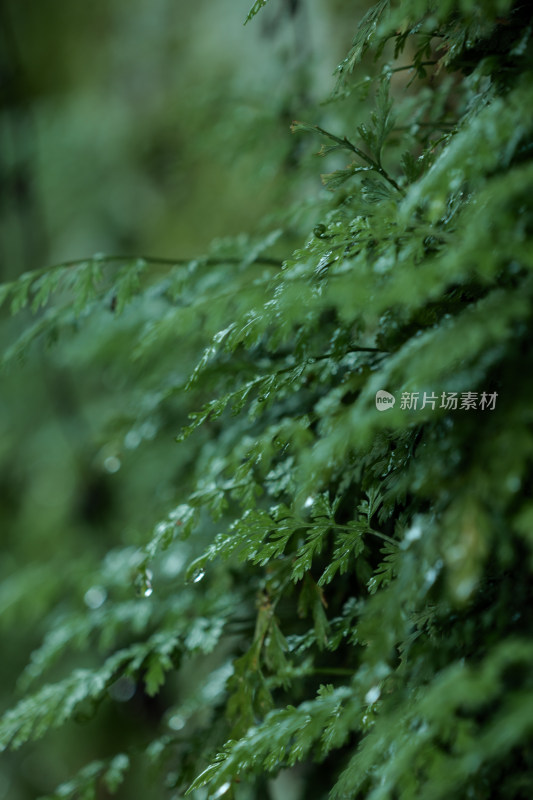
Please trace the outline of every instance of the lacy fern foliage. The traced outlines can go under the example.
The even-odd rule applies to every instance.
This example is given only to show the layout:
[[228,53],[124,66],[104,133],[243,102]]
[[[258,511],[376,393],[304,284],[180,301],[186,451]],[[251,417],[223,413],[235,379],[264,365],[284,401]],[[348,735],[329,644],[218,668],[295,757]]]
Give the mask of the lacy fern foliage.
[[[147,697],[161,696],[157,728],[137,750],[116,742],[116,753],[90,764],[58,788],[54,797],[93,797],[99,784],[118,792],[132,762],[153,766],[172,797],[259,798],[279,773],[292,775],[291,797],[387,800],[418,798],[526,798],[533,792],[533,705],[530,585],[533,507],[528,491],[533,467],[531,342],[533,311],[532,105],[531,14],[527,4],[382,0],[366,12],[358,27],[322,119],[292,123],[293,136],[322,140],[319,156],[329,165],[316,189],[316,220],[295,251],[281,255],[290,223],[257,240],[220,242],[206,258],[176,263],[100,257],[26,275],[0,289],[13,314],[29,306],[34,315],[3,355],[4,365],[27,352],[37,339],[59,339],[49,358],[67,358],[71,341],[93,322],[98,331],[88,348],[97,364],[105,348],[115,347],[131,402],[112,423],[134,431],[159,414],[163,447],[157,470],[173,470],[175,494],[150,534],[114,554],[114,573],[105,557],[90,579],[108,597],[97,608],[52,615],[44,642],[33,654],[19,684],[25,695],[0,721],[1,748],[17,748],[110,703],[116,682],[126,677]],[[93,667],[74,668],[61,678],[41,684],[73,652],[92,656]],[[376,395],[385,391],[396,400],[385,412],[377,407]],[[249,20],[266,4],[255,2]]]

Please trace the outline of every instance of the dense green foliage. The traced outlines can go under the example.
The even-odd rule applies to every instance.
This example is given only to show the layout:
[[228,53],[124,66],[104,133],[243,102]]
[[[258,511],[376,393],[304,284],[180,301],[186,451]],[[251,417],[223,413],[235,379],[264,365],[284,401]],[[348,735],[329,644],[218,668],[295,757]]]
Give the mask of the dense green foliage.
[[[15,381],[19,361],[47,343],[57,370],[98,368],[108,376],[105,403],[89,385],[87,416],[94,421],[108,479],[120,471],[123,505],[137,492],[146,498],[145,517],[90,553],[69,576],[62,558],[16,572],[5,592],[29,599],[37,582],[47,587],[34,614],[45,618],[46,634],[19,677],[20,700],[0,720],[2,749],[43,746],[61,725],[83,740],[130,706],[98,757],[50,794],[49,798],[131,796],[133,781],[148,780],[153,797],[313,798],[390,800],[416,798],[530,798],[533,793],[533,652],[530,599],[533,445],[531,344],[533,284],[532,132],[533,74],[530,7],[510,0],[380,1],[362,18],[329,98],[311,118],[292,122],[292,137],[318,143],[325,168],[313,202],[302,185],[302,224],[312,227],[291,255],[283,250],[295,235],[295,209],[289,209],[265,235],[216,241],[207,255],[190,261],[96,257],[26,274],[0,288],[3,303],[23,317],[1,359]],[[393,392],[395,406],[378,410],[376,392]],[[250,28],[259,20],[264,0],[250,11]],[[125,442],[120,453],[105,442]]]

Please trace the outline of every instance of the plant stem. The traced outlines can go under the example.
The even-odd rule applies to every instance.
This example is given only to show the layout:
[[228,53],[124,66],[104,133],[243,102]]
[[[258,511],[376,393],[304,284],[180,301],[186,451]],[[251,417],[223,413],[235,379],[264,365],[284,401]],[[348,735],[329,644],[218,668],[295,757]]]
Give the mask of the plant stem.
[[375,160],[345,137],[341,138],[327,131],[319,126],[314,126],[317,131],[328,138],[334,141],[341,146],[354,152],[359,158],[367,163],[373,170],[377,172],[403,196],[405,196],[405,192],[397,183],[386,171],[379,162]]
[[[124,255],[112,254],[114,255],[95,256],[88,258],[66,261],[35,271],[35,275],[55,269],[74,267],[91,262],[110,263],[145,262],[148,264],[157,264],[173,266],[186,265],[196,261],[206,266],[218,266],[226,264],[240,264],[244,259],[236,257],[230,257],[224,258],[218,257],[196,258],[170,258],[154,256]],[[250,263],[262,264],[279,267],[284,263],[276,258],[265,256],[258,256]]]
[[398,72],[412,69],[416,69],[419,67],[434,65],[438,63],[437,61],[424,61],[417,65],[413,63],[408,65],[394,68],[390,69],[386,69],[386,73],[394,73]]

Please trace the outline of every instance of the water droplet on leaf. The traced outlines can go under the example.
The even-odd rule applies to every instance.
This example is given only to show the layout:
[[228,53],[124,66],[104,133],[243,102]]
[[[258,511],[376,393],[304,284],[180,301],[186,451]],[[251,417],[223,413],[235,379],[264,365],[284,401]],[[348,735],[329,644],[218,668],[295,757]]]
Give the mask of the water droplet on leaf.
[[107,598],[107,592],[103,586],[91,586],[84,595],[84,601],[87,607],[94,610],[102,606]]
[[135,430],[130,430],[126,435],[124,441],[125,447],[130,450],[136,449],[142,441],[142,438],[139,432]]
[[324,235],[327,231],[326,225],[322,223],[320,223],[315,226],[313,230],[314,235],[318,238],[325,238]]
[[153,592],[152,580],[153,576],[152,570],[146,569],[139,573],[137,577],[135,582],[136,584],[137,594],[142,597],[150,597]]
[[428,587],[432,586],[436,579],[437,575],[437,570],[433,567],[429,569],[428,569],[425,574],[425,579],[426,587]]
[[184,717],[179,714],[175,714],[169,719],[168,724],[171,729],[177,731],[181,730],[185,727],[186,721]]
[[231,786],[231,782],[227,781],[219,787],[219,789],[213,794],[210,796],[215,800],[221,797],[228,791]]
[[118,702],[128,702],[133,696],[136,690],[136,685],[133,679],[128,676],[122,676],[109,687],[108,692],[112,699]]
[[197,569],[193,574],[191,579],[193,583],[197,583],[201,581],[204,578],[205,574],[205,570],[201,569]]
[[376,703],[379,698],[381,694],[381,690],[377,685],[369,689],[365,696],[365,702],[369,704]]
[[142,437],[147,440],[152,440],[155,436],[157,432],[157,427],[156,423],[152,420],[146,420],[142,425],[140,429],[140,433]]
[[119,458],[115,456],[110,456],[105,459],[104,464],[104,468],[107,472],[111,474],[115,473],[119,470],[121,466],[121,462]]
[[422,528],[419,523],[415,523],[406,533],[404,538],[404,542],[408,544],[421,538],[422,536]]

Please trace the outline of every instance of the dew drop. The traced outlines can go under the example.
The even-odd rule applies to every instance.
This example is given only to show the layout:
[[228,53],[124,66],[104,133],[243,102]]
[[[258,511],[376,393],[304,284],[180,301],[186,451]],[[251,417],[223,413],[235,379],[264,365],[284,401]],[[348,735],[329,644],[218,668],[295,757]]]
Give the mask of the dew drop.
[[157,432],[157,427],[156,423],[152,420],[146,420],[142,425],[140,429],[140,433],[142,437],[147,440],[152,440],[155,436]]
[[87,607],[94,610],[102,606],[107,598],[107,592],[103,586],[91,586],[84,595],[84,601]]
[[162,567],[164,574],[168,577],[174,577],[178,575],[183,568],[185,561],[184,555],[180,553],[170,553],[165,560]]
[[437,578],[437,577],[443,566],[443,562],[442,559],[438,559],[434,565],[427,570],[424,576],[425,580],[426,588],[428,588],[432,586]]
[[124,444],[127,449],[132,450],[136,449],[140,445],[142,438],[139,432],[135,430],[130,430],[126,435],[124,440]]
[[455,588],[455,592],[456,596],[459,600],[464,601],[468,599],[472,593],[476,585],[476,580],[472,577],[466,577],[458,583]]
[[210,796],[215,800],[221,797],[228,791],[231,786],[231,782],[227,781],[219,787],[219,789],[213,794]]
[[198,569],[193,573],[192,578],[192,582],[194,583],[198,583],[204,578],[205,574],[205,570],[201,569]]
[[387,272],[390,268],[391,264],[389,259],[383,256],[382,255],[375,263],[373,267],[374,272],[381,274]]
[[377,685],[369,689],[365,696],[365,702],[369,704],[376,703],[379,698],[381,694],[381,690]]
[[425,581],[426,585],[428,588],[433,585],[437,577],[437,570],[433,567],[431,567],[431,568],[427,570],[424,577],[425,577]]
[[168,722],[169,727],[173,730],[177,731],[181,730],[185,727],[186,721],[182,715],[178,714],[173,714],[170,718]]
[[165,781],[165,786],[170,789],[176,788],[179,778],[178,772],[172,771],[167,774]]
[[121,466],[121,462],[119,458],[115,456],[110,456],[105,459],[104,464],[104,468],[108,473],[112,474],[118,472]]
[[415,523],[406,533],[404,539],[405,543],[410,543],[419,539],[422,537],[422,528],[419,523]]
[[314,503],[314,498],[311,496],[310,496],[305,500],[304,507],[305,508],[310,508]]
[[142,597],[150,597],[153,592],[152,580],[153,576],[152,570],[146,569],[139,573],[137,577],[136,582],[137,594]]
[[168,523],[164,522],[161,522],[156,525],[155,529],[155,533],[160,536],[161,536],[167,531],[169,527]]
[[112,699],[118,702],[128,702],[134,695],[136,688],[135,682],[129,676],[122,676],[109,687],[108,692]]

